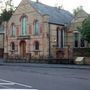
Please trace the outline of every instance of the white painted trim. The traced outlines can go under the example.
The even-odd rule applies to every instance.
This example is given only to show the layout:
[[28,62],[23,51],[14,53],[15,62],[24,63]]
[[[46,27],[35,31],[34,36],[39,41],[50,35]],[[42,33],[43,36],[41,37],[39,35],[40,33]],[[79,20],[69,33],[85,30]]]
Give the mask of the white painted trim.
[[63,29],[63,47],[64,49],[65,41],[65,31]]
[[0,85],[15,85],[15,83],[0,83]]
[[81,33],[78,31],[73,31],[73,33]]
[[2,79],[0,79],[0,81],[2,81],[6,83],[16,84],[20,86],[23,86],[28,88],[32,88],[32,86],[27,85],[23,84],[10,81]]
[[[1,90],[39,90],[37,89],[0,89]],[[7,86],[3,86],[1,87],[5,87]]]

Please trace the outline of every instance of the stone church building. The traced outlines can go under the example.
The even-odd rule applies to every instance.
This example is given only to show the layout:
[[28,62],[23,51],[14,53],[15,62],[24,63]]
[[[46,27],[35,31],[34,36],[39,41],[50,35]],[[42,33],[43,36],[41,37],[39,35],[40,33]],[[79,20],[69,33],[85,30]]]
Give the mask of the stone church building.
[[55,58],[62,59],[72,58],[72,40],[68,39],[72,36],[72,31],[68,29],[73,18],[73,15],[69,12],[65,10],[59,8],[46,5],[39,2],[38,1],[34,2],[30,0],[22,0],[18,7],[16,9],[9,21],[6,25],[5,28],[5,34],[4,51],[4,57],[12,58],[31,59],[38,59],[43,58],[45,59],[49,57]]

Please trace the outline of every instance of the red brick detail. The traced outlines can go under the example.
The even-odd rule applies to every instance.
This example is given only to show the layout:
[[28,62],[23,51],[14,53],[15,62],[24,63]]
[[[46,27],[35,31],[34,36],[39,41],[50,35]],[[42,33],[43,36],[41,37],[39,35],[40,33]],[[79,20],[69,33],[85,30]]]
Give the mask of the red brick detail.
[[73,31],[67,31],[67,33],[73,33]]
[[42,33],[42,24],[39,25],[40,29],[40,33]]
[[21,22],[22,17],[26,17],[28,22],[28,16],[27,15],[23,13],[23,14],[24,15],[20,16],[19,21]]
[[19,27],[17,27],[16,31],[16,35],[19,36]]
[[29,25],[29,34],[32,34],[32,27],[33,26]]

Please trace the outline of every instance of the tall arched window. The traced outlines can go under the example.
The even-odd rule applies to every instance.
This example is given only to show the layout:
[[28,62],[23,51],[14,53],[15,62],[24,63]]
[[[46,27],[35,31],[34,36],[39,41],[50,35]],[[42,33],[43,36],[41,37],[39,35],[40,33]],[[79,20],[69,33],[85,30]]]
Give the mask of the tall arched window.
[[61,30],[58,26],[57,31],[57,47],[62,48],[64,48],[65,40],[65,30],[62,28]]
[[39,42],[37,40],[35,43],[35,50],[39,50]]
[[27,20],[26,16],[23,16],[21,19],[21,35],[26,35],[27,34],[27,30],[26,32],[27,28]]
[[34,25],[34,34],[37,35],[39,34],[39,25],[38,20],[35,20]]
[[15,43],[13,42],[11,42],[11,50],[15,50]]
[[16,28],[14,23],[12,23],[11,28],[11,30],[12,28],[11,33],[12,31],[11,36],[16,36]]
[[74,46],[75,48],[79,47],[79,32],[74,32]]

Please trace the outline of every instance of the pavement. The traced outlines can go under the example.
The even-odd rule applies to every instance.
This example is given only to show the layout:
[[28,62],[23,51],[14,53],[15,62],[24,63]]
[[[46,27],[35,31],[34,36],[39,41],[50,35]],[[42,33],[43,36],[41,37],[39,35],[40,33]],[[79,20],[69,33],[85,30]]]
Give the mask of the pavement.
[[29,67],[42,68],[61,68],[74,69],[85,69],[90,70],[90,65],[82,65],[68,64],[47,64],[41,63],[43,64],[38,63],[34,64],[36,63],[7,63],[3,62],[3,59],[0,59],[0,66],[16,66],[25,67]]
[[16,66],[25,67],[29,67],[42,68],[61,68],[74,69],[85,69],[90,70],[90,65],[77,65],[63,64],[41,64],[27,63],[1,63],[0,65],[3,66],[1,65],[6,66]]

